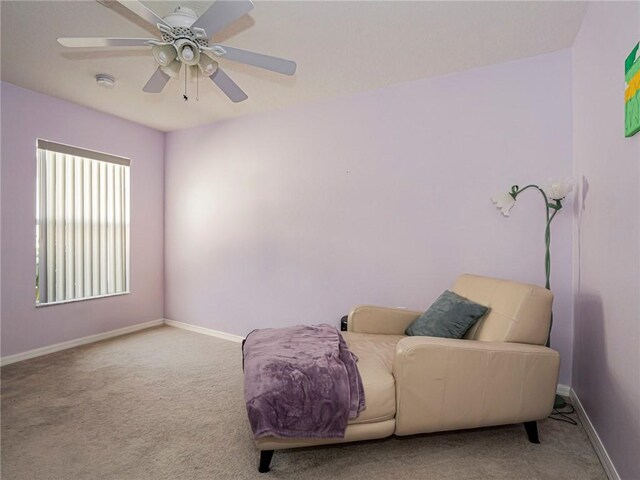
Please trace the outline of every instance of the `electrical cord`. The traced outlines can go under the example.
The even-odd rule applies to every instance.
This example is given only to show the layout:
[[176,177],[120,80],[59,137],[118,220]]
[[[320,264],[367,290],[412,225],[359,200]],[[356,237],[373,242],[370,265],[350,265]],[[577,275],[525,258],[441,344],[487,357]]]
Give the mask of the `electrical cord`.
[[[575,413],[575,408],[571,404],[567,402],[565,406],[560,409],[554,409],[549,418],[553,420],[568,423],[575,426],[578,424],[577,421],[569,416],[570,415]],[[564,409],[570,409],[567,411]]]

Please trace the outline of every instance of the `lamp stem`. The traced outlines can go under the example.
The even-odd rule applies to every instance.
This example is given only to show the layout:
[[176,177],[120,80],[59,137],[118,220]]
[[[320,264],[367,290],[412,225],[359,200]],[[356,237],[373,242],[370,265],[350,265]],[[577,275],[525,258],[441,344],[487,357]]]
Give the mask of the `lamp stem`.
[[[511,194],[515,201],[518,194],[522,193],[525,189],[533,188],[537,189],[541,194],[545,203],[546,224],[545,231],[545,275],[546,277],[545,288],[550,290],[551,256],[550,257],[551,234],[550,227],[553,219],[557,213],[562,207],[561,201],[556,199],[554,204],[549,202],[547,195],[541,188],[533,184],[531,184],[521,189],[516,184],[512,188]],[[554,408],[557,409],[563,408],[566,404],[565,400],[560,396],[556,394],[554,402]],[[553,324],[553,311],[551,311],[548,337],[545,345],[550,349],[550,337]]]
[[550,226],[549,210],[547,206],[547,220],[545,232],[545,244],[546,248],[545,257],[545,269],[546,279],[545,288],[550,290],[550,275],[551,269],[550,246],[551,239]]
[[[562,206],[559,200],[555,200],[555,204],[550,203],[546,193],[538,186],[534,184],[531,184],[521,188],[516,185],[512,186],[511,194],[514,199],[515,200],[520,193],[530,188],[534,188],[538,190],[542,196],[545,204],[546,225],[545,230],[545,288],[550,290],[551,258],[550,254],[551,236],[551,223],[557,212]],[[547,339],[546,346],[550,348],[550,335],[553,322],[553,312],[551,312],[549,334]]]

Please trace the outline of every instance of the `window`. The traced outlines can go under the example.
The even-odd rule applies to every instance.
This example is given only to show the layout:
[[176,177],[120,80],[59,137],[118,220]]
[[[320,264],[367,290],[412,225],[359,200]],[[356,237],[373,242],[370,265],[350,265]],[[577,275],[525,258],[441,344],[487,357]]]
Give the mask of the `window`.
[[129,159],[38,139],[37,147],[36,252],[36,306],[129,292],[130,222]]

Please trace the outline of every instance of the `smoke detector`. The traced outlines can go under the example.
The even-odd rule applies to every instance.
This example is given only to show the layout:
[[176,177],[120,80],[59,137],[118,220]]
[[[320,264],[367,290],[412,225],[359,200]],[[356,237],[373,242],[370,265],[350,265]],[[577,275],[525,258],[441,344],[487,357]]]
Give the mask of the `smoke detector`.
[[96,76],[95,74],[96,83],[100,86],[107,88],[113,88],[115,84],[115,80],[113,76],[106,74],[97,74]]

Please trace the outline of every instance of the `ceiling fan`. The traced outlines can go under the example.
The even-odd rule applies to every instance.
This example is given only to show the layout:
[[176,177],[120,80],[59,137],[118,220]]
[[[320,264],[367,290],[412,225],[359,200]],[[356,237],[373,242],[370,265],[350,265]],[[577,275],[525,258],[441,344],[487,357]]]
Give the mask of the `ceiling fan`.
[[254,6],[251,0],[217,0],[199,17],[190,8],[179,6],[171,13],[162,18],[139,1],[97,0],[107,6],[117,2],[158,29],[160,38],[58,38],[58,42],[65,47],[117,47],[150,46],[158,67],[142,90],[148,93],[160,93],[171,78],[178,78],[183,66],[196,76],[200,73],[213,81],[233,103],[247,100],[247,95],[220,67],[215,59],[222,58],[287,75],[294,75],[296,68],[296,62],[210,42],[214,35],[252,10]]

